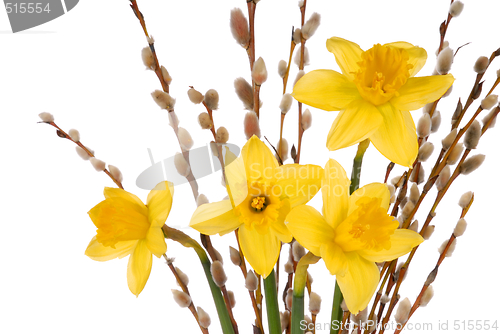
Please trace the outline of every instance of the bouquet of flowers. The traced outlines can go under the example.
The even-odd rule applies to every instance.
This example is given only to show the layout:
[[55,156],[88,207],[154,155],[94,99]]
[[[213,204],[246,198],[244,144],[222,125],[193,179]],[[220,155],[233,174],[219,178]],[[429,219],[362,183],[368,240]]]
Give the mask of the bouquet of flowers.
[[[287,50],[272,50],[284,58],[274,64],[259,55],[259,36],[264,36],[256,23],[260,8],[266,1],[251,0],[228,9],[230,30],[247,68],[237,72],[231,92],[198,88],[196,75],[183,96],[175,85],[174,64],[164,63],[160,40],[156,40],[140,0],[130,0],[131,20],[146,38],[130,40],[157,86],[153,92],[137,87],[137,94],[151,94],[152,100],[168,117],[169,147],[176,147],[173,157],[156,164],[150,150],[151,165],[136,180],[137,187],[150,190],[144,199],[132,193],[119,168],[105,163],[105,159],[88,147],[76,129],[65,130],[50,112],[41,112],[41,121],[57,129],[57,136],[73,143],[79,156],[113,181],[87,213],[96,231],[84,253],[96,262],[128,257],[127,280],[129,291],[138,298],[147,289],[153,262],[165,262],[179,287],[171,286],[173,301],[193,314],[189,332],[256,333],[398,333],[405,329],[414,313],[431,301],[443,261],[450,256],[467,226],[467,214],[475,199],[473,185],[461,190],[455,187],[456,180],[479,178],[471,174],[485,162],[485,152],[476,152],[494,125],[500,109],[495,89],[500,82],[500,72],[491,66],[500,53],[497,45],[470,65],[474,75],[466,91],[454,91],[453,61],[471,50],[448,42],[446,35],[463,10],[464,3],[452,0],[442,22],[436,22],[436,54],[406,41],[379,42],[361,46],[333,31],[326,41],[326,50],[332,54],[330,68],[306,71],[311,62],[308,48],[327,13],[309,12],[310,1],[302,0],[292,6],[300,18],[286,36]],[[438,254],[418,258],[418,253],[439,226],[434,219],[442,201],[449,192],[459,193],[459,207],[447,207],[444,216],[449,228]],[[224,97],[233,94],[242,102],[242,128],[224,126]],[[425,262],[425,276],[415,274],[420,281],[411,281],[414,295],[402,294],[409,268],[417,261]],[[201,277],[196,282],[210,293],[199,299],[189,284],[189,277]],[[321,119],[325,110],[334,116],[329,123],[313,127],[313,118]],[[346,165],[335,157],[340,152],[352,153],[352,165]],[[195,253],[197,262],[182,263],[182,253]],[[180,126],[195,119],[202,135],[192,135],[197,129]],[[180,210],[184,224],[168,216],[176,207]],[[422,74],[421,70],[428,61],[435,67],[433,73]],[[240,296],[247,309],[236,312],[236,296]],[[377,168],[364,155],[385,159]],[[364,176],[378,172],[377,182],[364,182]],[[266,100],[273,93],[280,103],[269,105]],[[183,209],[188,201],[197,206],[193,211]],[[234,132],[247,141],[231,141]],[[181,111],[189,102],[194,112]],[[214,170],[218,177],[202,180]],[[195,147],[193,137],[206,141]],[[228,258],[241,274],[229,268]],[[180,314],[187,311],[176,309],[169,315]],[[312,153],[305,148],[322,147]],[[321,309],[325,320],[317,320]],[[264,124],[272,119],[273,128]]]

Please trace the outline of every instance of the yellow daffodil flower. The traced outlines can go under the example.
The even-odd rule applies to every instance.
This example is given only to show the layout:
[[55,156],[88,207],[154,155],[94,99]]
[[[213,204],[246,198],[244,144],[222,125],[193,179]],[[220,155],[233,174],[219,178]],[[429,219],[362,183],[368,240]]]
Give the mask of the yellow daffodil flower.
[[152,265],[152,254],[160,258],[167,250],[162,228],[170,212],[174,190],[171,182],[160,182],[148,195],[146,205],[136,196],[122,189],[105,187],[104,192],[105,199],[89,211],[89,215],[97,229],[97,233],[90,242],[85,252],[87,256],[96,261],[106,261],[116,258],[122,258],[130,254],[127,271],[127,280],[130,291],[137,296],[141,293],[149,277]]
[[191,219],[190,226],[204,234],[211,235],[218,234],[223,235],[238,229],[240,245],[244,256],[256,272],[265,278],[271,273],[279,255],[281,242],[286,243],[292,241],[292,235],[285,226],[284,221],[291,208],[308,202],[320,189],[323,172],[321,167],[313,165],[303,165],[293,164],[280,166],[270,150],[258,137],[254,136],[243,146],[240,158],[230,159],[230,153],[226,153],[225,169],[229,199],[218,202],[201,205],[194,213]]
[[423,242],[423,238],[417,233],[406,229],[397,229],[400,223],[387,213],[390,202],[389,190],[385,184],[377,183],[369,184],[357,190],[349,196],[349,187],[350,183],[342,166],[332,159],[327,164],[324,170],[325,175],[322,183],[323,215],[310,206],[302,205],[292,209],[286,219],[287,226],[299,243],[315,255],[322,257],[331,274],[336,276],[337,281],[342,292],[347,306],[352,313],[356,314],[367,306],[378,285],[380,272],[375,262],[380,262],[392,260],[410,252],[412,248]]
[[340,111],[333,124],[327,138],[327,146],[330,151],[351,146],[368,138],[383,155],[395,163],[408,167],[412,165],[418,153],[418,146],[415,125],[409,111],[418,109],[440,98],[450,87],[454,80],[452,74],[421,77],[414,77],[424,65],[427,57],[426,50],[405,42],[397,42],[382,45],[378,44],[364,52],[357,44],[338,37],[331,37],[326,44],[328,50],[334,54],[342,74],[332,70],[317,70],[309,72],[296,83],[292,95],[299,101],[314,107],[329,111]]

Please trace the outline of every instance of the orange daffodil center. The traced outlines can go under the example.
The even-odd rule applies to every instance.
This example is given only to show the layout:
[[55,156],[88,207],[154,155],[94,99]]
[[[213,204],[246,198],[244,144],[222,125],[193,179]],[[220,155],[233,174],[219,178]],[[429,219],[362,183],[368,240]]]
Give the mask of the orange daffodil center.
[[254,136],[242,148],[241,155],[238,159],[230,152],[226,150],[225,159],[225,168],[229,200],[201,205],[194,213],[191,219],[190,226],[202,233],[210,235],[217,234],[223,235],[238,229],[239,240],[243,254],[249,263],[257,273],[265,278],[271,273],[279,255],[281,242],[289,242],[293,239],[291,234],[284,224],[285,218],[292,208],[307,202],[319,191],[324,170],[319,166],[294,164],[279,166],[273,154],[258,137]]
[[409,111],[418,109],[440,98],[450,87],[454,80],[452,74],[421,77],[414,77],[426,62],[427,54],[424,49],[405,42],[398,42],[381,45],[377,44],[367,51],[363,51],[357,44],[338,37],[333,37],[327,40],[327,49],[334,54],[341,73],[331,70],[315,70],[308,73],[296,83],[292,95],[299,101],[314,107],[329,111],[340,111],[333,123],[327,138],[326,147],[332,151],[351,146],[367,139],[388,159],[398,164],[409,167],[412,165],[418,153],[418,145],[415,124]]
[[106,199],[90,210],[89,215],[97,229],[97,234],[90,242],[84,254],[97,261],[106,261],[116,258],[121,258],[130,255],[127,271],[127,280],[130,291],[137,296],[141,293],[149,277],[152,264],[152,255],[160,257],[166,252],[167,248],[162,229],[171,209],[173,194],[173,185],[168,182],[160,182],[149,194],[147,200],[147,206],[136,196],[122,189],[110,188],[105,188],[104,193]]
[[379,280],[379,271],[375,263],[392,260],[405,254],[424,240],[418,233],[405,229],[398,229],[399,223],[386,213],[389,206],[389,191],[386,184],[372,183],[357,190],[349,196],[349,181],[342,167],[334,160],[330,159],[324,169],[324,176],[322,184],[323,206],[323,215],[313,208],[306,205],[298,206],[291,210],[286,219],[287,226],[299,243],[317,256],[321,256],[332,275],[336,275],[336,279],[343,293],[347,306],[352,313],[357,313],[366,307],[377,287]]

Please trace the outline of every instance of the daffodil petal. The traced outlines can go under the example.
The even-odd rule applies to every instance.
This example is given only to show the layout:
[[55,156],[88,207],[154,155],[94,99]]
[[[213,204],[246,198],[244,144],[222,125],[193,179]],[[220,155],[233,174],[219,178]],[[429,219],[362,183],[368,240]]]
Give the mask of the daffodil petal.
[[328,111],[336,111],[344,109],[354,100],[361,97],[354,83],[352,82],[344,75],[332,70],[315,70],[306,74],[295,84],[292,94],[296,100],[316,108]]
[[213,235],[218,233],[222,235],[233,231],[241,225],[240,221],[234,214],[233,208],[229,200],[224,200],[219,202],[203,204],[196,209],[190,221],[190,226],[201,233],[208,235]]
[[230,198],[233,202],[233,206],[235,207],[242,203],[247,197],[248,193],[248,185],[244,162],[242,157],[236,158],[234,154],[227,149],[224,161],[225,165],[226,187]]
[[152,189],[148,195],[147,201],[148,211],[148,218],[150,222],[152,227],[161,227],[165,222],[170,212],[173,198],[174,190],[173,184],[170,182],[161,182]]
[[360,188],[355,191],[349,198],[349,209],[348,216],[359,207],[356,203],[361,197],[379,198],[382,200],[380,207],[387,211],[390,204],[390,193],[386,184],[380,183],[371,183]]
[[454,77],[450,74],[445,75],[440,75],[409,78],[406,83],[398,91],[398,96],[394,97],[390,102],[396,109],[409,111],[418,109],[424,106],[425,104],[433,102],[440,98],[450,87],[454,81]]
[[261,234],[254,229],[247,229],[244,224],[239,230],[239,240],[244,256],[255,271],[258,274],[266,278],[271,273],[278,258],[281,244],[277,236],[272,233]]
[[327,163],[324,169],[324,177],[322,183],[323,214],[327,223],[333,228],[335,228],[347,217],[348,211],[348,204],[350,181],[347,177],[346,173],[342,166],[337,161],[330,159]]
[[122,258],[130,254],[134,248],[137,242],[137,240],[124,241],[118,242],[114,245],[115,248],[103,246],[100,242],[98,242],[95,235],[90,242],[84,254],[93,260],[98,261],[106,261],[117,258]]
[[140,207],[144,210],[146,210],[144,203],[135,195],[126,191],[122,189],[118,188],[105,187],[104,190],[104,194],[105,198],[109,198],[113,199],[114,198],[118,198],[129,201],[130,202]]
[[148,248],[153,254],[159,258],[166,252],[167,248],[164,235],[162,230],[160,226],[156,227],[151,227],[148,232],[146,238],[146,243]]
[[413,163],[418,153],[418,143],[415,126],[411,114],[407,111],[399,111],[390,103],[386,103],[377,107],[383,117],[383,121],[381,125],[369,138],[379,152],[383,154],[389,160],[405,167],[410,167]]
[[354,73],[358,71],[359,67],[358,62],[362,61],[361,56],[363,51],[358,44],[352,42],[338,37],[333,37],[327,40],[326,44],[328,51],[334,54],[336,61],[340,68],[343,74],[347,76],[351,82],[354,78]]
[[323,259],[328,270],[329,270],[330,274],[340,276],[345,276],[348,267],[347,259],[345,254],[341,248],[333,242],[329,242],[321,245],[320,250],[320,255]]
[[249,182],[257,181],[269,183],[274,181],[274,174],[275,170],[279,165],[276,159],[271,151],[258,137],[254,135],[247,142],[243,147],[241,153],[245,167],[247,178]]
[[390,249],[386,250],[376,251],[368,249],[364,249],[357,252],[362,256],[362,257],[369,261],[376,262],[380,262],[389,261],[395,259],[408,253],[415,247],[424,241],[420,234],[410,230],[404,229],[397,229],[394,233],[390,238],[391,245]]
[[132,293],[137,296],[141,293],[149,277],[152,265],[152,254],[148,248],[145,239],[138,241],[136,246],[134,250],[129,259],[127,270],[127,279],[129,288]]
[[408,53],[409,57],[408,63],[412,65],[412,69],[409,69],[410,77],[412,77],[418,73],[425,64],[427,59],[427,52],[422,48],[418,47],[406,42],[394,42],[392,43],[388,43],[383,46],[388,46],[405,49]]
[[377,108],[370,103],[360,99],[354,101],[343,111],[336,118],[331,128],[327,138],[327,148],[332,151],[351,146],[360,142],[368,138],[374,133],[375,133],[382,123],[383,119]]
[[379,271],[375,263],[368,261],[360,256],[355,252],[348,252],[350,253],[345,253],[347,261],[348,268],[344,276],[337,275],[336,278],[345,300],[347,306],[351,313],[356,314],[360,311],[366,308],[376,289],[379,282]]
[[334,236],[334,231],[332,227],[328,225],[323,216],[313,207],[305,205],[301,205],[291,210],[286,219],[286,225],[292,234],[299,243],[317,256],[321,256],[320,248],[322,244],[332,243]]
[[275,176],[277,181],[272,194],[277,195],[281,198],[288,198],[292,208],[298,205],[304,204],[314,197],[321,187],[321,181],[323,177],[323,170],[320,166],[312,165],[287,164],[277,168]]
[[276,222],[272,223],[270,227],[273,232],[279,238],[281,242],[286,243],[291,242],[293,238],[291,233],[285,224],[285,219],[291,209],[289,200],[283,200],[281,208],[279,210],[279,216]]

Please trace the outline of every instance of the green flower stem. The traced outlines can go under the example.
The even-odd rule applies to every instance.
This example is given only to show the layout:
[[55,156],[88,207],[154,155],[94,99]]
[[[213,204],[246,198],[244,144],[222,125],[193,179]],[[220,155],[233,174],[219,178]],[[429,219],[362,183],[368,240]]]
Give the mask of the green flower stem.
[[309,265],[313,264],[318,262],[320,258],[313,255],[313,254],[309,252],[301,258],[296,267],[293,289],[292,311],[291,320],[291,334],[303,334],[305,330],[301,329],[301,323],[304,319],[304,292],[307,281],[307,270]]
[[264,290],[266,301],[266,305],[268,321],[269,331],[270,334],[282,334],[281,325],[277,295],[276,281],[274,268],[268,277],[264,279]]
[[223,334],[234,334],[234,329],[220,289],[214,282],[210,271],[211,263],[204,249],[200,245],[199,243],[182,232],[164,225],[162,228],[166,238],[180,243],[185,247],[193,248],[197,254],[203,267],[213,298],[215,304],[222,329]]
[[[362,162],[365,152],[368,147],[370,142],[369,139],[365,139],[365,140],[359,143],[357,152],[353,162],[353,167],[351,175],[350,194],[359,188],[360,178],[361,172]],[[343,312],[340,306],[343,300],[343,296],[339,286],[336,281],[335,287],[332,310],[331,321],[331,325],[330,334],[337,334],[339,331],[343,316]]]

